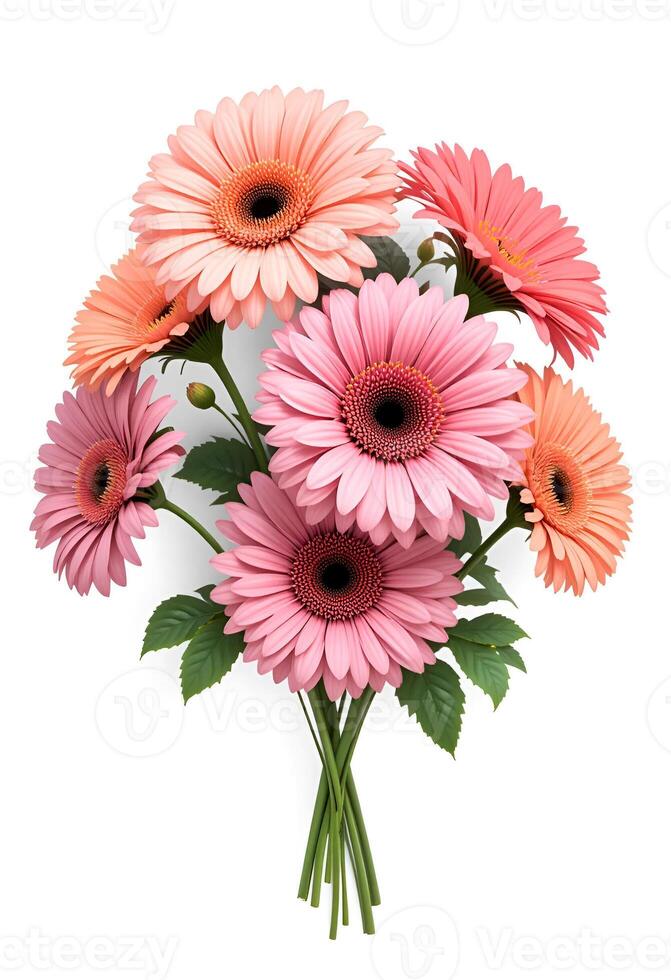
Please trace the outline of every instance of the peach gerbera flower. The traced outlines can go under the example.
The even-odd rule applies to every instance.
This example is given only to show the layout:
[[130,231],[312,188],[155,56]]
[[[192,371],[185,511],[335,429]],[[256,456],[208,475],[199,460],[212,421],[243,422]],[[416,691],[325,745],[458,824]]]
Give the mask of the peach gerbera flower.
[[531,367],[519,365],[528,374],[528,383],[516,396],[537,414],[528,428],[535,440],[522,465],[525,475],[521,501],[534,507],[525,515],[533,527],[529,546],[538,553],[535,574],[544,576],[546,587],[570,589],[580,596],[586,580],[593,590],[615,571],[616,562],[629,535],[631,498],[624,492],[630,487],[630,472],[621,462],[620,447],[599,414],[594,411],[582,390],[574,391],[571,382],[565,382],[550,368],[546,368],[542,379]]
[[149,244],[145,261],[159,265],[158,282],[169,285],[169,296],[187,285],[190,309],[208,297],[214,318],[234,328],[244,319],[252,328],[259,324],[268,298],[281,320],[291,317],[296,299],[314,302],[318,289],[317,273],[359,287],[362,282],[361,267],[375,267],[375,256],[359,236],[387,234],[396,230],[395,205],[396,169],[389,150],[370,147],[382,130],[366,124],[366,117],[360,112],[348,112],[345,100],[323,108],[323,92],[295,89],[286,96],[276,87],[258,94],[248,93],[239,105],[225,97],[213,113],[198,111],[193,126],[181,126],[169,140],[169,153],[156,155],[150,162],[150,181],[142,185],[134,198],[142,205],[134,212],[133,230],[140,232],[139,241]]
[[474,312],[483,313],[504,309],[527,312],[541,340],[560,354],[571,368],[574,364],[573,348],[590,359],[605,329],[593,313],[605,314],[604,291],[596,282],[600,273],[596,266],[577,257],[585,252],[584,241],[576,235],[578,228],[569,226],[557,206],[542,206],[542,194],[535,188],[526,188],[522,177],[514,178],[509,165],[500,166],[493,175],[486,154],[477,148],[469,158],[459,145],[453,151],[443,142],[434,152],[421,148],[414,153],[414,167],[401,163],[408,195],[425,206],[414,216],[433,218],[449,230],[455,238],[457,266],[457,292],[468,292]]
[[64,364],[75,366],[71,374],[76,385],[83,384],[94,389],[106,381],[106,393],[111,396],[126,371],[136,371],[147,358],[159,351],[175,337],[186,333],[195,314],[188,312],[184,293],[179,293],[167,302],[164,288],[157,284],[154,271],[142,263],[143,246],[126,254],[112,269],[113,276],[103,276],[85,302],[69,338],[70,355]]

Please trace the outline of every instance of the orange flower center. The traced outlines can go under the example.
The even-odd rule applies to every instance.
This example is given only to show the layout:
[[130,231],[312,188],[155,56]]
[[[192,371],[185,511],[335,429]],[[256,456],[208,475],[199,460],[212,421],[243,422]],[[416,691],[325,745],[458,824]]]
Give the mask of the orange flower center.
[[527,250],[520,249],[519,242],[510,238],[501,228],[493,226],[487,220],[480,220],[479,225],[480,232],[494,244],[501,258],[516,271],[517,275],[522,277],[527,281],[535,281],[539,279],[533,260],[527,257]]
[[88,450],[80,462],[75,479],[74,492],[82,516],[92,525],[106,525],[118,514],[123,502],[126,485],[126,476],[128,457],[124,449],[114,439],[102,439],[93,444]]
[[217,234],[230,243],[245,247],[264,247],[278,242],[288,237],[301,226],[311,206],[314,196],[310,176],[294,166],[277,160],[266,160],[253,163],[235,172],[222,183],[209,209]]
[[168,304],[161,289],[156,289],[140,307],[135,315],[134,326],[137,332],[144,336],[148,334],[159,333],[166,337],[174,325],[186,319],[184,302],[177,298]]
[[399,362],[378,362],[366,368],[349,382],[341,403],[343,419],[351,438],[361,449],[386,462],[399,461],[421,455],[433,442],[442,422],[444,411],[440,394],[429,378],[415,368]]
[[530,488],[534,496],[536,505],[543,514],[546,521],[558,530],[567,533],[574,533],[583,528],[589,517],[591,498],[591,489],[582,467],[571,451],[558,444],[547,444],[542,446],[533,459],[530,475]]

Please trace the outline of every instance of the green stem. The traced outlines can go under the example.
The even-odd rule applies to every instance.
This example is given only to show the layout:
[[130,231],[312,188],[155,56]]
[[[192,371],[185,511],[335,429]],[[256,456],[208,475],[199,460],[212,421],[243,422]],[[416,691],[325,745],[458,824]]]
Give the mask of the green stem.
[[[311,903],[312,907],[319,907],[324,863],[324,858],[326,847],[328,832],[328,825],[325,821],[323,826],[318,827],[318,837],[314,854],[314,872]],[[307,898],[307,890],[304,896],[299,893],[299,897],[303,898]],[[308,878],[307,889],[309,889],[309,876]]]
[[342,792],[339,774],[339,767],[334,752],[327,720],[323,705],[326,696],[321,683],[310,691],[308,695],[315,719],[325,759],[325,771],[328,779],[330,796],[339,815],[342,810]]
[[516,526],[506,518],[481,544],[464,564],[457,574],[457,578],[463,580],[471,573],[472,569],[484,559],[491,547],[507,534],[511,530]]
[[520,500],[518,488],[511,487],[505,519],[479,546],[462,566],[456,577],[463,581],[471,573],[473,568],[482,561],[492,547],[511,530],[518,528],[525,529],[529,526],[525,519],[525,513],[526,509]]
[[268,460],[260,436],[239,390],[222,357],[212,358],[211,364],[227,391],[236,409],[239,420],[246,434],[257,461],[259,468],[262,472],[268,472]]
[[180,507],[164,497],[162,501],[154,504],[155,509],[163,509],[172,513],[181,519],[200,535],[212,548],[218,554],[222,553],[223,549],[212,535],[190,514]]
[[240,435],[244,442],[252,448],[246,433],[235,419],[225,411],[215,402],[212,407],[227,420],[237,434]]
[[339,811],[333,804],[330,808],[330,827],[331,855],[332,901],[331,912],[330,939],[335,940],[337,935],[339,917],[340,881],[340,844],[341,824]]
[[349,912],[347,886],[347,872],[345,856],[345,841],[347,833],[346,824],[343,824],[340,839],[340,857],[341,879],[342,911],[342,922],[343,926],[349,925]]

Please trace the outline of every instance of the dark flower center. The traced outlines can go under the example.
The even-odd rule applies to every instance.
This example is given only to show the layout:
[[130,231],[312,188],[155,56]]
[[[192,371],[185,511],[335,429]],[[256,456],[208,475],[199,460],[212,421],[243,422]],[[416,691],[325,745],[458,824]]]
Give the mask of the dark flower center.
[[367,540],[334,531],[317,535],[303,544],[294,557],[291,574],[293,589],[298,600],[312,613],[330,621],[350,619],[365,612],[376,603],[382,592],[382,567],[375,549]]
[[99,501],[102,497],[107,489],[110,478],[110,468],[106,462],[102,462],[96,469],[93,475],[91,488],[94,498]]
[[414,367],[398,362],[376,362],[351,379],[342,398],[342,418],[352,439],[361,449],[386,462],[400,461],[422,455],[433,442],[442,424],[444,412],[440,393],[429,379]]
[[250,203],[249,208],[250,214],[255,220],[260,221],[276,216],[282,209],[284,203],[277,194],[260,192]]
[[321,569],[321,581],[325,589],[334,593],[343,593],[350,585],[353,578],[353,569],[343,561],[334,561],[327,564]]
[[81,515],[92,525],[105,525],[115,518],[123,504],[127,480],[128,456],[123,446],[113,439],[102,439],[91,445],[80,461],[74,483],[75,496]]
[[222,182],[210,205],[210,213],[216,234],[231,243],[243,247],[266,247],[291,236],[303,223],[312,205],[314,193],[309,175],[290,164],[277,160],[260,160],[234,172]]
[[393,430],[400,428],[405,421],[406,415],[405,407],[400,400],[390,398],[386,398],[376,406],[373,413],[376,420],[384,429]]
[[552,491],[558,503],[563,507],[569,509],[572,501],[571,483],[568,476],[562,469],[555,469],[551,476],[551,485]]

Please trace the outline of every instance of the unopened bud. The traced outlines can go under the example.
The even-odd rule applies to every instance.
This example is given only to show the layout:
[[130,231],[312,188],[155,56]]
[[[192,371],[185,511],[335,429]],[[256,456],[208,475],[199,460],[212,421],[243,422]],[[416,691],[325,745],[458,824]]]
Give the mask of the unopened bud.
[[421,242],[417,249],[417,256],[421,263],[425,264],[431,261],[435,254],[435,248],[433,238],[431,237]]
[[194,407],[205,410],[214,406],[215,402],[215,393],[211,387],[203,383],[197,382],[192,382],[187,387],[187,398]]

